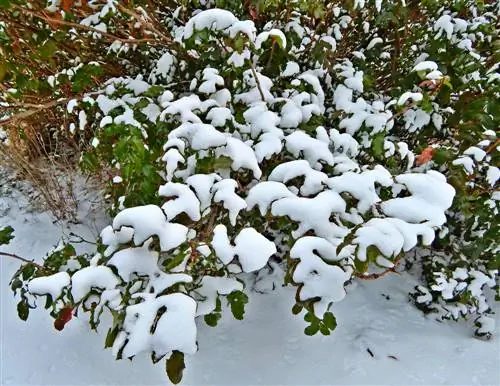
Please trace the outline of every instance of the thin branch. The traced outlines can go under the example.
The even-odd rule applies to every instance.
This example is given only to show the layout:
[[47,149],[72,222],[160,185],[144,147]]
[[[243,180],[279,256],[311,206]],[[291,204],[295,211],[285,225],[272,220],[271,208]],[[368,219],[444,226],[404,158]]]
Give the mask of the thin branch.
[[150,30],[156,34],[165,42],[170,44],[173,43],[173,39],[167,36],[163,33],[163,32],[159,30],[150,22],[141,17],[140,15],[133,11],[125,7],[119,3],[116,3],[117,7],[123,12],[133,17],[140,23],[144,25],[150,29]]
[[[20,104],[16,107],[30,107],[33,109],[26,111],[22,112],[14,115],[4,120],[0,120],[0,127],[6,125],[13,123],[18,120],[23,119],[47,109],[54,107],[67,102],[71,100],[80,100],[88,96],[92,95],[99,94],[99,92],[95,92],[91,93],[86,93],[82,95],[78,96],[73,96],[65,98],[62,98],[48,102],[44,104]],[[2,111],[1,107],[0,111]]]
[[18,255],[5,252],[0,252],[0,255],[8,257],[19,260],[25,263],[33,265],[38,268],[42,270],[45,270],[46,268],[39,264],[31,260],[29,260]]
[[57,24],[96,33],[106,37],[111,40],[115,41],[119,41],[125,43],[136,44],[148,42],[149,43],[159,44],[160,42],[155,38],[145,38],[139,39],[121,38],[107,32],[105,32],[93,27],[84,25],[78,23],[70,22],[53,18],[48,17],[44,15],[27,9],[17,5],[13,5],[13,7],[25,13],[45,21],[50,24]]
[[265,97],[261,87],[260,82],[258,78],[257,73],[251,61],[249,61],[250,67],[251,70],[255,79],[257,87],[261,97],[262,101],[266,102],[265,101]]
[[395,262],[394,266],[382,272],[378,273],[374,273],[366,275],[359,273],[355,274],[356,277],[362,280],[375,280],[380,278],[390,273],[394,273],[400,275],[400,272],[396,271],[396,268],[398,264],[399,264],[401,260],[399,260]]
[[492,152],[496,147],[500,146],[500,139],[498,139],[486,150],[486,154],[488,154]]

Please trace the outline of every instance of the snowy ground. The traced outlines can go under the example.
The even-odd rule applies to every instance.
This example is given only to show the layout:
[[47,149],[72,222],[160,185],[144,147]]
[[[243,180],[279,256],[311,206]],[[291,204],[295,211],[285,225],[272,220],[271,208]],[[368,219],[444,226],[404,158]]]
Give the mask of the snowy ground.
[[[471,326],[466,323],[440,323],[426,318],[408,302],[408,292],[415,284],[415,279],[405,274],[378,280],[358,283],[349,287],[346,299],[333,307],[339,325],[332,336],[307,337],[303,334],[304,322],[291,314],[294,292],[292,288],[280,288],[269,294],[251,294],[244,321],[235,321],[228,310],[216,329],[200,323],[198,334],[200,351],[194,356],[188,358],[183,385],[255,385],[295,384],[299,385],[334,384],[371,385],[378,384],[411,385],[496,385],[500,384],[498,337],[487,343],[473,338]],[[49,316],[41,309],[32,311],[27,324],[17,318],[14,299],[8,285],[9,279],[18,266],[17,262],[2,257],[0,261],[1,298],[0,317],[0,379],[2,385],[163,385],[168,383],[162,362],[155,366],[151,364],[148,357],[137,358],[134,362],[113,360],[110,350],[103,350],[104,336],[89,332],[85,323],[77,319],[71,321],[62,332],[55,331]],[[39,259],[68,229],[53,223],[48,215],[29,211],[26,201],[18,196],[14,199],[3,196],[0,200],[0,227],[8,224],[16,229],[16,237],[11,245],[1,250]],[[85,215],[77,233],[88,236],[96,233],[103,220]]]

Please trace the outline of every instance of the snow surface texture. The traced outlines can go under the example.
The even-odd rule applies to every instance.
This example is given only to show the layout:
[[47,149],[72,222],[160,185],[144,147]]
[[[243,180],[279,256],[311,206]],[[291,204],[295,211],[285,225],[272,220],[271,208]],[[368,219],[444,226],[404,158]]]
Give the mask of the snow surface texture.
[[[183,385],[264,385],[285,384],[294,385],[331,384],[372,385],[376,384],[407,385],[499,385],[498,360],[500,349],[497,339],[486,342],[471,338],[471,329],[464,321],[454,324],[437,322],[425,317],[408,302],[407,293],[418,283],[408,274],[388,276],[380,280],[364,282],[346,287],[349,296],[333,307],[339,323],[334,335],[307,337],[301,332],[305,325],[301,318],[291,317],[290,310],[294,302],[294,289],[280,287],[281,276],[276,278],[276,290],[269,294],[251,293],[244,321],[235,321],[229,312],[223,312],[223,317],[217,328],[207,327],[202,320],[198,327],[198,342],[204,348],[194,356],[187,356],[187,367]],[[52,328],[52,319],[42,310],[35,310],[30,315],[29,324],[19,320],[15,312],[15,302],[8,288],[8,281],[19,265],[16,261],[2,258],[0,262],[1,308],[0,321],[0,385],[159,385],[167,382],[163,366],[154,366],[147,356],[139,356],[133,361],[115,361],[108,350],[102,349],[106,330],[102,327],[97,334],[89,333],[87,321],[75,317],[61,333]],[[58,241],[67,228],[53,224],[48,213],[30,214],[26,211],[27,202],[18,196],[13,199],[1,197],[0,206],[5,209],[0,220],[0,227],[9,224],[16,228],[16,239],[3,250],[21,255],[39,258]],[[89,238],[98,235],[88,229],[96,224],[87,216],[76,232]],[[273,286],[257,281],[254,289]],[[105,221],[99,220],[98,229]]]

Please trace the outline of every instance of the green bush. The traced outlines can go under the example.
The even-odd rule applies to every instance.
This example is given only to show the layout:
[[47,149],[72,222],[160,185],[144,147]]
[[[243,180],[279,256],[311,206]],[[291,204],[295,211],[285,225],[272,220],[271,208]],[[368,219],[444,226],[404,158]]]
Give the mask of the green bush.
[[[499,94],[497,10],[495,2],[459,1],[349,1],[313,2],[298,0],[133,2],[126,5],[112,1],[51,3],[47,11],[31,3],[4,1],[2,13],[11,22],[2,24],[0,38],[11,45],[1,50],[6,60],[0,71],[10,89],[2,93],[2,105],[9,107],[4,121],[10,125],[41,112],[23,102],[33,93],[51,101],[44,104],[73,123],[58,129],[84,143],[80,166],[88,173],[109,175],[106,196],[112,200],[113,223],[102,231],[95,254],[78,257],[69,244],[50,252],[41,269],[32,265],[22,266],[11,284],[20,293],[21,303],[31,305],[43,295],[59,330],[77,310],[91,313],[90,326],[96,329],[104,310],[114,316],[105,343],[119,359],[150,351],[154,362],[167,356],[167,374],[175,383],[181,380],[185,355],[197,352],[195,319],[202,316],[207,324],[215,327],[226,302],[236,319],[243,319],[247,296],[241,273],[260,271],[270,264],[280,264],[286,272],[285,284],[298,287],[293,314],[303,313],[308,335],[331,333],[338,324],[330,306],[346,296],[344,288],[351,280],[376,279],[394,271],[402,260],[422,272],[422,283],[411,296],[418,307],[441,318],[476,317],[476,335],[490,337],[494,329],[488,289],[498,290],[498,160]],[[16,58],[14,26],[24,32],[34,22],[41,32],[27,39],[31,52]],[[50,75],[41,79],[25,63],[49,58]]]

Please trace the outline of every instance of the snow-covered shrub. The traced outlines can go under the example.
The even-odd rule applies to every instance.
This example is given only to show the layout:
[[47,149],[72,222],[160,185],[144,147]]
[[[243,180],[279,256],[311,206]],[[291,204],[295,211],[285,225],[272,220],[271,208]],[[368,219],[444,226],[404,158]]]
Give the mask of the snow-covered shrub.
[[[26,7],[12,3],[6,12],[25,13],[48,23],[48,39],[60,32],[50,24],[66,19],[70,41],[103,49],[98,61],[69,60],[72,67],[56,72],[45,79],[55,98],[62,98],[60,113],[72,122],[62,129],[89,140],[81,158],[82,168],[92,174],[105,170],[109,177],[107,196],[112,202],[112,223],[102,231],[95,254],[81,256],[67,243],[50,252],[42,268],[32,265],[22,266],[11,285],[20,294],[23,311],[35,306],[37,297],[45,296],[58,330],[77,312],[89,312],[91,328],[97,328],[105,310],[114,317],[105,341],[117,358],[131,358],[140,353],[151,353],[154,362],[167,356],[167,371],[172,381],[181,380],[184,354],[196,353],[196,320],[202,317],[208,325],[216,325],[226,301],[236,319],[243,318],[247,294],[243,279],[248,272],[261,274],[268,266],[285,270],[285,283],[298,288],[293,313],[302,313],[308,325],[304,333],[328,335],[337,326],[333,305],[346,297],[345,286],[355,279],[374,279],[394,271],[407,252],[420,248],[419,257],[411,261],[423,270],[423,280],[413,296],[417,306],[446,318],[476,315],[479,335],[491,335],[487,287],[497,288],[498,176],[498,66],[493,55],[497,4],[456,1],[428,2],[372,1],[337,2],[259,1],[252,5],[240,1],[136,2],[134,7],[111,0],[86,4],[50,2],[47,11],[54,15],[50,22]],[[108,77],[104,80],[82,75],[84,85],[67,97],[67,83],[74,84],[81,70],[98,67]],[[108,60],[119,64],[122,73],[115,77],[106,66]]]

